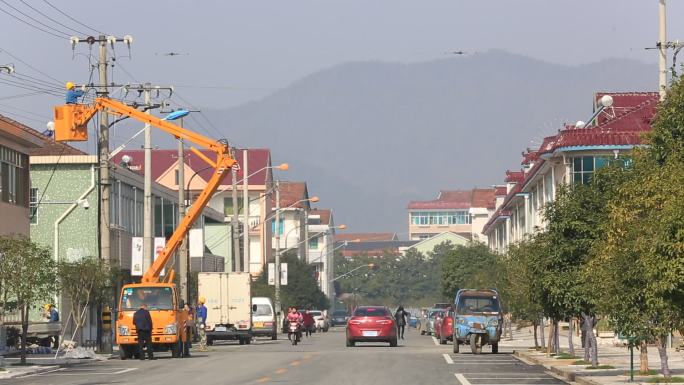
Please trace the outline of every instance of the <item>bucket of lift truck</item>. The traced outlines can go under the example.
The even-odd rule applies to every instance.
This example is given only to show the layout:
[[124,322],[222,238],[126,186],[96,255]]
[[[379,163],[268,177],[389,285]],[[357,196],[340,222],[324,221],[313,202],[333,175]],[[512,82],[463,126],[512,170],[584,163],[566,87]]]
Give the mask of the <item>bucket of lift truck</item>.
[[90,108],[89,106],[80,104],[65,104],[67,105],[56,106],[54,110],[54,139],[59,142],[64,141],[86,141],[88,138],[87,126],[88,120],[84,121],[83,117]]

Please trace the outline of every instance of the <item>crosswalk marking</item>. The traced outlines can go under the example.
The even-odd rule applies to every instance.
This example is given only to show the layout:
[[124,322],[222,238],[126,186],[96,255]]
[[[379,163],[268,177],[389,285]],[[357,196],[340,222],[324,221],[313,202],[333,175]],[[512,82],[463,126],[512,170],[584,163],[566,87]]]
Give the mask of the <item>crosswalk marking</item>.
[[443,353],[443,356],[445,360],[447,363],[448,364],[454,364],[454,362],[451,357],[450,355],[445,353],[444,355]]
[[455,373],[455,376],[461,384],[462,385],[472,385],[465,377],[464,375],[459,373]]

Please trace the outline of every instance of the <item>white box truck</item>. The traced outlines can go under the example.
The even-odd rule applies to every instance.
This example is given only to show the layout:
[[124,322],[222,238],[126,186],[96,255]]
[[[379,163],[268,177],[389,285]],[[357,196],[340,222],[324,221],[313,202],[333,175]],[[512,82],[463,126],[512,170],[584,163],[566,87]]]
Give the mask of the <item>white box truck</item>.
[[241,345],[251,343],[252,333],[251,317],[252,313],[251,298],[251,278],[249,273],[243,272],[233,272],[229,273],[219,272],[200,272],[198,276],[198,296],[206,298],[207,318],[205,324],[208,345],[212,345],[215,340],[238,340]]

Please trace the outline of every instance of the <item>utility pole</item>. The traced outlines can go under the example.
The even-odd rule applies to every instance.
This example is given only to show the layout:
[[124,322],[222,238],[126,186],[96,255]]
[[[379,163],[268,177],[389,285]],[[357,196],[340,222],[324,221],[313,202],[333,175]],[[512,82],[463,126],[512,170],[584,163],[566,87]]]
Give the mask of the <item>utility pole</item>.
[[666,9],[665,0],[659,0],[659,40],[657,45],[659,53],[659,91],[660,101],[664,100],[666,94],[667,80],[667,46],[666,23]]
[[[239,224],[239,208],[238,203],[237,180],[237,167],[234,166],[231,171],[232,177],[232,202],[233,212],[231,224],[232,224],[233,246],[233,252],[235,264],[234,265],[234,271],[238,272],[242,271],[241,262]],[[235,150],[233,155],[235,158]]]
[[[110,233],[110,188],[111,184],[109,173],[109,117],[105,111],[100,112],[98,139],[99,177],[99,188],[100,192],[99,207],[99,257],[107,265],[111,264]],[[92,36],[82,39],[75,36],[70,38],[73,52],[78,43],[85,42],[91,46],[97,42],[99,46],[99,56],[97,65],[99,77],[99,87],[97,93],[98,97],[108,97],[107,68],[107,42],[113,47],[116,42],[125,42],[129,49],[132,42],[132,37],[127,35],[120,39],[113,36],[100,35],[96,38]],[[102,328],[101,312],[98,310],[98,333],[101,351],[105,353],[112,353],[111,325],[107,328]],[[112,304],[116,305],[116,300],[112,299]]]
[[[152,221],[153,217],[152,212],[153,207],[152,194],[152,174],[151,170],[152,166],[151,152],[152,148],[152,136],[150,123],[146,123],[144,127],[144,175],[143,220],[143,271],[147,271],[150,267],[154,256],[154,242],[153,225]],[[144,95],[144,102],[147,109],[146,113],[149,114],[151,113],[150,109],[151,103],[150,83],[145,83],[142,88]]]
[[[188,288],[188,282],[189,262],[187,238],[186,235],[179,248],[178,255],[179,263],[180,289],[181,297],[185,303],[189,303]],[[185,183],[184,168],[184,162],[185,158],[184,153],[184,143],[182,138],[178,138],[178,188],[179,210],[179,218],[184,218],[186,209],[185,202],[185,191],[184,187]],[[183,127],[183,120],[181,117],[180,122],[180,127]]]
[[250,213],[249,200],[249,193],[248,188],[249,184],[248,159],[248,149],[243,149],[243,161],[242,165],[243,173],[243,208],[244,212],[243,217],[243,241],[244,253],[243,251],[244,259],[244,271],[249,272],[250,268],[250,236],[249,232],[250,230],[249,217]]
[[281,278],[280,259],[280,200],[279,181],[276,179],[275,186],[276,201],[275,214],[275,239],[276,243],[275,248],[274,274],[275,286],[275,310],[276,314],[281,314],[280,289]]

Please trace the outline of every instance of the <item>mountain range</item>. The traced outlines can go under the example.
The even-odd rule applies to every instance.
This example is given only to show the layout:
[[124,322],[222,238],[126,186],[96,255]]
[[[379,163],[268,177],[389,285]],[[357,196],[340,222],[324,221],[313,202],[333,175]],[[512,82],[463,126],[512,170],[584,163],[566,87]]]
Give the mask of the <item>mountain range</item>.
[[599,91],[652,91],[657,89],[657,66],[626,59],[608,59],[578,66],[555,64],[501,51],[491,51],[485,53],[410,64],[379,62],[352,62],[325,69],[305,77],[262,99],[232,108],[204,111],[212,121],[218,122],[232,143],[240,147],[266,147],[271,149],[274,164],[287,161],[291,166],[290,172],[276,174],[283,180],[307,180],[310,195],[321,196],[320,207],[333,208],[336,222],[348,224],[350,231],[393,231],[401,234],[407,231],[406,207],[409,201],[434,199],[439,190],[485,187],[502,183],[505,169],[520,169],[521,151],[540,145],[543,137],[554,133],[564,124],[591,117],[593,93]]

